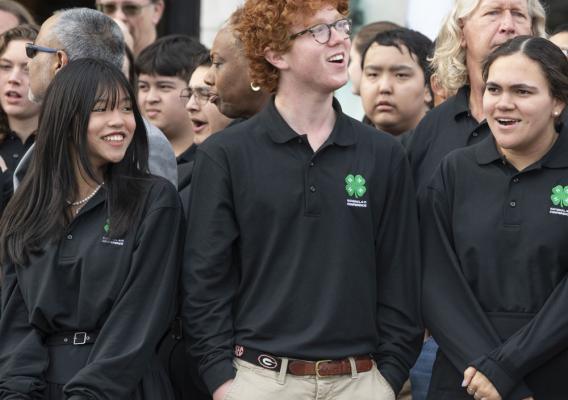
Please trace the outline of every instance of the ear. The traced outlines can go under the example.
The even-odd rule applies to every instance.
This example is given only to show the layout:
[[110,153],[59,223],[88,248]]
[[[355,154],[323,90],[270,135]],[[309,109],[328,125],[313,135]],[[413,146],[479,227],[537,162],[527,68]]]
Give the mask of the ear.
[[460,43],[460,47],[465,49],[466,47],[467,49],[467,44],[465,40],[465,35],[464,37],[463,31],[465,24],[462,18],[459,18],[458,21],[458,25],[460,29],[459,33],[460,35],[460,39],[459,37]]
[[266,60],[268,62],[279,70],[284,70],[289,68],[289,65],[286,60],[285,54],[279,53],[272,50],[268,48],[267,47],[264,51],[264,57]]
[[152,24],[157,25],[161,19],[162,16],[164,11],[165,6],[163,0],[160,0],[153,5],[154,12],[152,18]]
[[433,103],[432,90],[430,90],[430,88],[428,84],[425,84],[424,87],[424,101],[425,105],[429,108],[431,103],[432,105]]
[[566,104],[566,103],[560,100],[555,98],[554,100],[553,109],[553,117],[556,118],[560,117],[564,110],[565,112]]
[[54,75],[58,72],[69,63],[69,59],[68,56],[64,50],[58,50],[56,54],[55,60],[56,60],[53,66]]

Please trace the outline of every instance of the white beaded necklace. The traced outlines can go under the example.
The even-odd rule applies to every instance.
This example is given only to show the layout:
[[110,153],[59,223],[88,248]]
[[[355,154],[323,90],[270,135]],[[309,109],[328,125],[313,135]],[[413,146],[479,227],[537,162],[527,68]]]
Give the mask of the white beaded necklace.
[[104,183],[104,182],[100,184],[92,191],[94,192],[91,193],[83,199],[82,199],[78,201],[74,202],[67,201],[68,204],[72,206],[78,206],[83,204],[87,202],[97,193]]

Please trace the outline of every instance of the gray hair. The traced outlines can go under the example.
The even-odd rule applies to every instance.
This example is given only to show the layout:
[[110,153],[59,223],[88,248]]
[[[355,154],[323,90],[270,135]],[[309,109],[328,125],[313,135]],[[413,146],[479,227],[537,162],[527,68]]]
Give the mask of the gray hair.
[[111,63],[120,69],[123,64],[125,52],[125,44],[123,35],[118,25],[109,17],[100,12],[87,8],[74,8],[56,12],[57,19],[52,28],[52,33],[62,46],[70,61],[81,58],[92,58],[101,59]]

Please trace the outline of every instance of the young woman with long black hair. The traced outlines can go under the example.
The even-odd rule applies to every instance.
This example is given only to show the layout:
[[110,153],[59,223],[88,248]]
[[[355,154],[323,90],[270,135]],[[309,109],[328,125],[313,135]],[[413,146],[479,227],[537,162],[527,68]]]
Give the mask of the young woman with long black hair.
[[179,198],[172,184],[147,172],[148,146],[143,122],[127,79],[117,68],[103,61],[87,59],[72,62],[56,75],[48,90],[41,112],[36,144],[30,168],[0,220],[0,254],[2,261],[2,317],[0,324],[0,398],[58,399],[173,399],[169,381],[156,359],[155,350],[173,316],[183,220]]
[[545,39],[520,35],[502,45],[489,56],[482,71],[484,80],[483,109],[492,134],[477,145],[455,151],[444,159],[421,198],[421,219],[424,258],[423,303],[424,320],[440,347],[433,369],[429,398],[435,399],[538,400],[568,399],[565,372],[568,368],[568,268],[568,126],[562,126],[561,115],[568,102],[568,61],[560,49]]

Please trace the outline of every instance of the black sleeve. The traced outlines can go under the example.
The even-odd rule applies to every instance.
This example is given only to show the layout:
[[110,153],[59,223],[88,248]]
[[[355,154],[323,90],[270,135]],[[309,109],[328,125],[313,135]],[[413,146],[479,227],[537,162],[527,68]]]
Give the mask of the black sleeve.
[[233,330],[232,303],[237,291],[237,273],[232,261],[234,253],[233,249],[239,234],[233,203],[231,185],[227,168],[198,149],[192,180],[192,190],[190,202],[188,232],[186,243],[183,272],[184,300],[182,311],[184,326],[189,338],[188,345],[191,353],[198,361],[200,375],[211,393],[225,382],[236,375],[232,364]]
[[174,316],[176,286],[179,275],[184,225],[183,215],[177,192],[172,185],[167,185],[168,190],[159,194],[168,198],[171,205],[152,209],[145,216],[136,233],[136,241],[128,272],[120,293],[115,302],[111,312],[100,331],[89,358],[88,364],[75,375],[64,387],[65,396],[84,398],[126,399],[136,388],[147,369],[150,361],[154,359],[158,343],[168,328]]
[[[467,282],[454,249],[451,221],[451,208],[447,195],[452,189],[445,187],[445,180],[442,172],[443,168],[439,168],[434,176],[434,183],[423,192],[420,198],[420,218],[423,261],[422,307],[425,326],[429,329],[444,353],[456,368],[463,373],[471,362],[501,345],[501,341],[496,331],[486,316]],[[510,378],[506,381],[492,382],[503,398],[520,399],[533,395],[521,380]],[[515,393],[509,393],[514,387]]]
[[395,165],[390,173],[386,199],[381,215],[381,221],[376,239],[377,285],[378,289],[377,308],[377,326],[379,333],[379,347],[375,356],[379,369],[397,394],[400,391],[410,369],[414,364],[421,348],[424,333],[420,319],[420,286],[421,278],[419,234],[416,197],[408,163],[402,149],[397,147]]
[[[568,276],[565,276],[549,297],[544,305],[531,321],[510,337],[499,347],[471,364],[481,371],[493,382],[508,382],[509,377],[518,380],[553,357],[566,350],[568,339],[568,315],[565,310],[568,303]],[[505,391],[511,389],[506,387]]]
[[2,267],[2,316],[0,323],[0,398],[8,400],[35,400],[44,399],[43,395],[46,385],[43,375],[48,366],[49,360],[47,349],[43,344],[43,339],[39,333],[29,322],[29,314],[20,289],[14,267],[9,264]]

